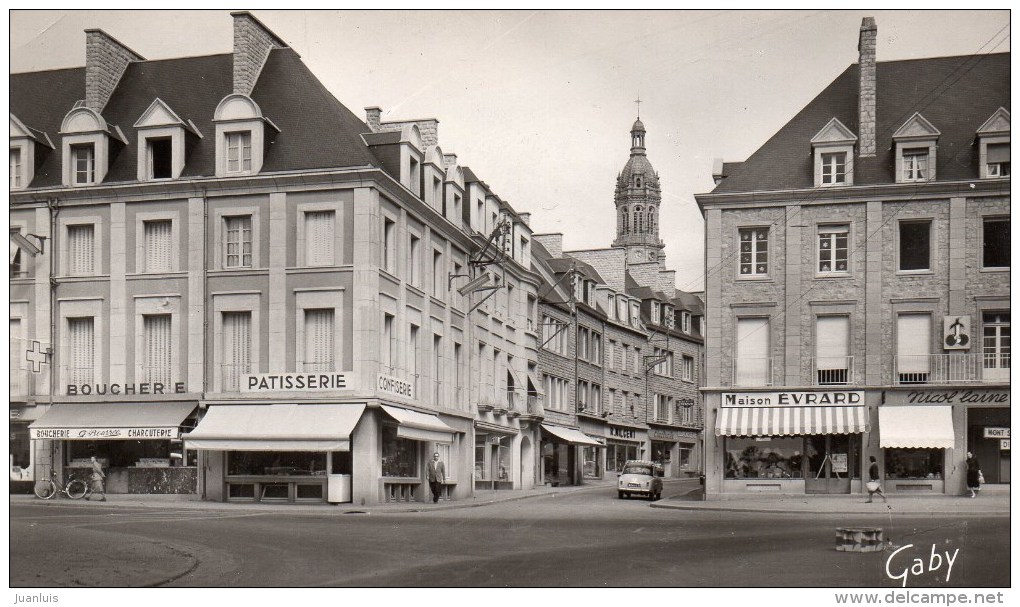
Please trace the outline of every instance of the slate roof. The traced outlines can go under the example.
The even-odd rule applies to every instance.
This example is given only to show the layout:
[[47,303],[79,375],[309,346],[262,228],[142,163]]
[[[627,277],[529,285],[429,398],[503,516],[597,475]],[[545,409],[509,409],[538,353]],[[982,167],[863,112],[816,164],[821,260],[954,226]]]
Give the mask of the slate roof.
[[[978,148],[975,144],[976,130],[1000,107],[1010,108],[1010,53],[920,59],[877,63],[876,157],[856,160],[854,185],[894,183],[894,154],[892,134],[915,113],[919,112],[939,130],[936,181],[975,179],[978,175]],[[726,163],[723,168],[730,174],[711,193],[732,193],[814,188],[811,140],[834,116],[860,137],[857,109],[858,64],[849,67],[743,163]]]
[[[278,48],[271,51],[251,95],[266,117],[279,127],[279,132],[266,125],[267,142],[262,173],[382,165],[360,136],[371,129],[331,94],[304,64],[292,48]],[[113,159],[104,183],[135,181],[137,176],[136,130],[132,126],[157,97],[184,120],[192,120],[203,136],[188,152],[182,177],[215,176],[215,126],[212,120],[215,109],[221,100],[232,92],[232,54],[133,62],[129,64],[101,115],[109,124],[119,126],[129,142]],[[84,68],[10,74],[10,111],[29,127],[46,132],[59,148],[59,128],[64,117],[85,94]],[[61,185],[60,156],[59,149],[45,155],[30,187],[51,187]]]

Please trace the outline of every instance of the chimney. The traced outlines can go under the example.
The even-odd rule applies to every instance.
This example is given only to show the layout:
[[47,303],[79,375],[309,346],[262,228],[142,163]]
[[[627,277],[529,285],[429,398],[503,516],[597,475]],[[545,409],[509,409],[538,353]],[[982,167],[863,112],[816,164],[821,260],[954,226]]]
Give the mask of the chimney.
[[142,61],[146,59],[127,47],[100,29],[86,29],[86,70],[85,74],[86,84],[85,89],[86,95],[85,102],[87,107],[101,113],[111,96],[129,63],[133,61]]
[[715,185],[719,185],[725,176],[724,171],[724,162],[722,158],[714,158],[713,161],[712,175]]
[[562,245],[563,235],[562,233],[551,233],[549,234],[535,234],[531,237],[540,243],[550,254],[554,258],[563,258],[563,249]]
[[530,218],[531,212],[522,212],[517,214],[524,225],[530,227]]
[[366,117],[366,122],[372,132],[377,132],[380,130],[381,122],[381,108],[377,106],[365,107]]
[[272,48],[284,48],[289,46],[247,11],[232,12],[233,22],[233,92],[237,94],[250,95],[257,81],[262,68]]
[[443,158],[445,167],[448,168],[457,164],[457,154],[444,154]]
[[858,135],[859,139],[859,145],[858,156],[863,157],[873,157],[876,153],[876,60],[877,26],[873,17],[867,17],[862,20],[858,47],[859,53],[859,97],[858,101],[859,117]]

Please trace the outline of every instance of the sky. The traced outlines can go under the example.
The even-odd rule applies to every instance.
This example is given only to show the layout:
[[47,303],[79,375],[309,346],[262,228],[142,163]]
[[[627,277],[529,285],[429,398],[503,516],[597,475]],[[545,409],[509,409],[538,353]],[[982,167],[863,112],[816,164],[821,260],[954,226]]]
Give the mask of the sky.
[[[530,212],[535,233],[563,232],[565,250],[607,247],[615,237],[614,181],[629,157],[630,129],[639,111],[647,130],[646,151],[661,183],[660,235],[666,244],[667,266],[677,271],[677,287],[692,292],[704,288],[703,220],[693,194],[711,191],[713,158],[743,161],[856,59],[861,18],[872,15],[878,24],[878,61],[1010,51],[1009,11],[901,11],[809,10],[759,11],[294,11],[252,10],[253,14],[298,52],[305,62],[339,101],[363,118],[365,106],[381,106],[384,120],[438,118],[440,147],[471,169],[519,212]],[[232,49],[232,20],[227,11],[16,11],[10,11],[10,70],[20,72],[84,65],[85,28],[100,28],[148,59],[227,53]]]

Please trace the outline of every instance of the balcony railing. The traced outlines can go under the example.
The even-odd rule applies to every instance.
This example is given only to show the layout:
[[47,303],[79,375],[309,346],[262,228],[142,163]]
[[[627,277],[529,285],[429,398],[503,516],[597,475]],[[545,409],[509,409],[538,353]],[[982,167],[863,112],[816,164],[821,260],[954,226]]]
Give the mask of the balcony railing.
[[225,364],[221,365],[222,391],[227,392],[234,392],[239,391],[241,383],[241,376],[251,373],[251,366],[248,362],[247,364]]
[[534,416],[544,416],[544,395],[540,394],[529,394],[526,399],[526,414]]
[[1010,353],[981,354],[970,354],[899,355],[894,357],[894,369],[893,380],[895,384],[905,385],[971,382],[978,383],[1009,382],[1010,360]]
[[507,389],[506,394],[507,410],[509,412],[522,413],[524,405],[523,400],[523,395],[515,389]]
[[141,371],[142,383],[159,383],[165,386],[169,386],[171,382],[171,369],[166,366],[142,366]]
[[740,358],[732,359],[732,378],[731,385],[744,387],[773,386],[773,358],[767,358]]
[[818,357],[812,359],[812,383],[819,386],[832,385],[851,385],[857,383],[854,366],[854,357],[850,356]]

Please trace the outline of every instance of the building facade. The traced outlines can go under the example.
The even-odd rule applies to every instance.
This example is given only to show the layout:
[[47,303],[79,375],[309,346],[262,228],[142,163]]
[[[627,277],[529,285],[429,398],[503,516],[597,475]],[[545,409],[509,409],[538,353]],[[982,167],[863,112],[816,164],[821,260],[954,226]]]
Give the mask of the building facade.
[[[362,122],[332,97],[286,44],[248,12],[233,13],[234,49],[230,54],[150,62],[100,30],[88,30],[85,68],[11,75],[11,216],[12,482],[69,475],[95,454],[109,469],[110,493],[197,493],[210,500],[367,503],[426,500],[425,462],[437,451],[447,465],[444,500],[472,496],[477,480],[500,481],[505,488],[529,487],[536,481],[536,427],[542,403],[525,398],[537,362],[535,289],[526,219],[466,176],[470,172],[439,148],[436,119],[384,122],[377,107]],[[478,464],[476,442],[484,430],[501,438]],[[464,286],[488,272],[495,287],[484,293]]]
[[959,494],[964,490],[967,451],[975,452],[988,483],[1009,483],[1009,435],[1010,301],[1009,54],[996,54],[886,62],[876,62],[876,23],[868,17],[860,29],[860,58],[743,163],[717,163],[714,191],[696,197],[706,219],[707,332],[706,385],[708,494],[753,492],[812,493],[860,493],[867,478],[869,457],[876,457],[888,492]]

